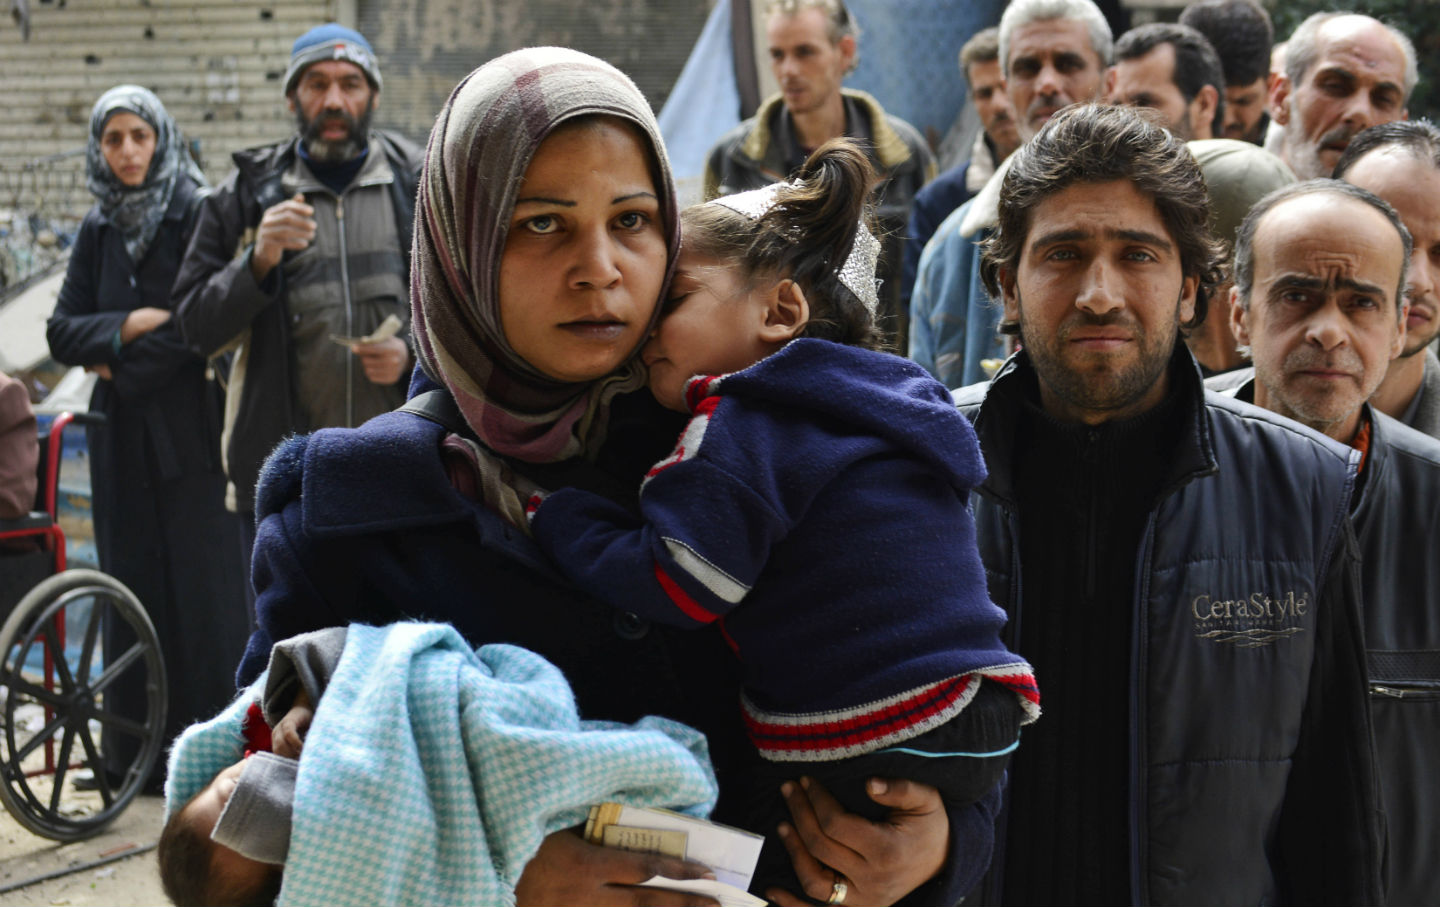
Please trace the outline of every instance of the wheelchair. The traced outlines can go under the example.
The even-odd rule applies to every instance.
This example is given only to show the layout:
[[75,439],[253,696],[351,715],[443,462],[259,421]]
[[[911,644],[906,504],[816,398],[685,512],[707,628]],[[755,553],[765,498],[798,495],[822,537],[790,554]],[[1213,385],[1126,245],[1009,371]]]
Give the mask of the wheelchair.
[[74,422],[99,422],[99,417],[59,413],[41,438],[35,511],[20,519],[0,521],[0,668],[0,803],[27,830],[56,841],[75,841],[94,835],[114,821],[146,784],[165,741],[166,677],[158,636],[141,602],[115,578],[91,569],[66,569],[66,545],[57,504],[63,431]]

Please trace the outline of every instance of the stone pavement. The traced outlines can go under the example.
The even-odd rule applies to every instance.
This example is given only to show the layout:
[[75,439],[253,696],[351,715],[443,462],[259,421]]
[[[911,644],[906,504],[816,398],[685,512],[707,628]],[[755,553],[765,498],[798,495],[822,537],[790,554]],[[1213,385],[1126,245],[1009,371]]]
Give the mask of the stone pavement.
[[[154,846],[163,824],[163,799],[157,796],[138,796],[111,826],[97,836],[81,842],[62,844],[31,834],[0,807],[0,903],[9,907],[29,907],[33,905],[168,905],[160,885],[153,849],[126,857],[121,855]],[[61,876],[10,890],[4,890],[54,872],[65,872]],[[100,866],[86,866],[96,861],[117,856],[121,858]]]

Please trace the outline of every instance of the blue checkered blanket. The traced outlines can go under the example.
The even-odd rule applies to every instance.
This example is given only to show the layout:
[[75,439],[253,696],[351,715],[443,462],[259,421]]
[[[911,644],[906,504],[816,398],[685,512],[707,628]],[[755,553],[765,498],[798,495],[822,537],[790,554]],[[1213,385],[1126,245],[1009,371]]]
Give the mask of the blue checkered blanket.
[[[474,652],[451,626],[437,624],[398,624],[385,627],[351,626],[339,665],[316,711],[299,767],[290,847],[280,905],[389,904],[513,904],[514,885],[546,834],[584,822],[589,805],[610,800],[638,806],[663,806],[703,817],[713,806],[717,790],[703,735],[684,725],[652,716],[632,725],[580,720],[571,690],[559,670],[535,654],[511,645],[488,645]],[[218,717],[185,730],[171,752],[166,807],[176,810],[242,753],[242,716],[264,689],[264,675]]]

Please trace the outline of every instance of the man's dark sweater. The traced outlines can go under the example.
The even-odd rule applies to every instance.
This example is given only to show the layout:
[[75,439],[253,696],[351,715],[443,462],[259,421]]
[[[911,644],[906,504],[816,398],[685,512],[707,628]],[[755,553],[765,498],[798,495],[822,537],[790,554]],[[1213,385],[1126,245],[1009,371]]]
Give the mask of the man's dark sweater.
[[1004,902],[1009,904],[1120,903],[1130,902],[1128,828],[1130,675],[1135,575],[1140,541],[1180,434],[1179,411],[1173,396],[1140,417],[1093,426],[1058,422],[1039,409],[1038,387],[1032,387],[1017,439],[1016,483],[1022,531],[1019,541],[1025,611],[1016,631],[1019,653],[1030,660],[1046,690],[1046,715],[1026,732],[1012,763],[1012,796],[1006,840]]

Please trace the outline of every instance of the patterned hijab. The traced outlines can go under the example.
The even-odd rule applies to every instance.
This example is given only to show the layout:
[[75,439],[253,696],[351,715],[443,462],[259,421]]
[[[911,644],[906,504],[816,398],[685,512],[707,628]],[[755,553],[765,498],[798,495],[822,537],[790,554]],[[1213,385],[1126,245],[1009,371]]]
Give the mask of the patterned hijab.
[[[105,92],[97,101],[92,110],[87,148],[87,186],[98,201],[101,212],[112,225],[119,229],[132,260],[139,262],[148,250],[172,198],[178,174],[183,171],[201,188],[207,185],[205,178],[183,146],[183,138],[178,128],[156,95],[139,85],[119,85]],[[108,120],[118,112],[134,113],[156,131],[156,146],[145,181],[139,186],[127,186],[113,173],[103,154],[101,138]]]
[[508,343],[501,328],[498,283],[501,257],[519,185],[539,144],[565,120],[600,113],[634,123],[652,148],[669,254],[666,287],[679,243],[679,223],[673,182],[656,121],[647,101],[628,77],[605,62],[574,50],[548,47],[518,50],[491,61],[468,75],[451,94],[430,136],[418,197],[412,268],[413,335],[424,372],[451,391],[469,426],[491,451],[529,462],[554,462],[594,453],[603,437],[606,408],[615,394],[642,386],[644,369],[633,355],[613,374],[592,382],[569,383],[550,378],[524,361]]

